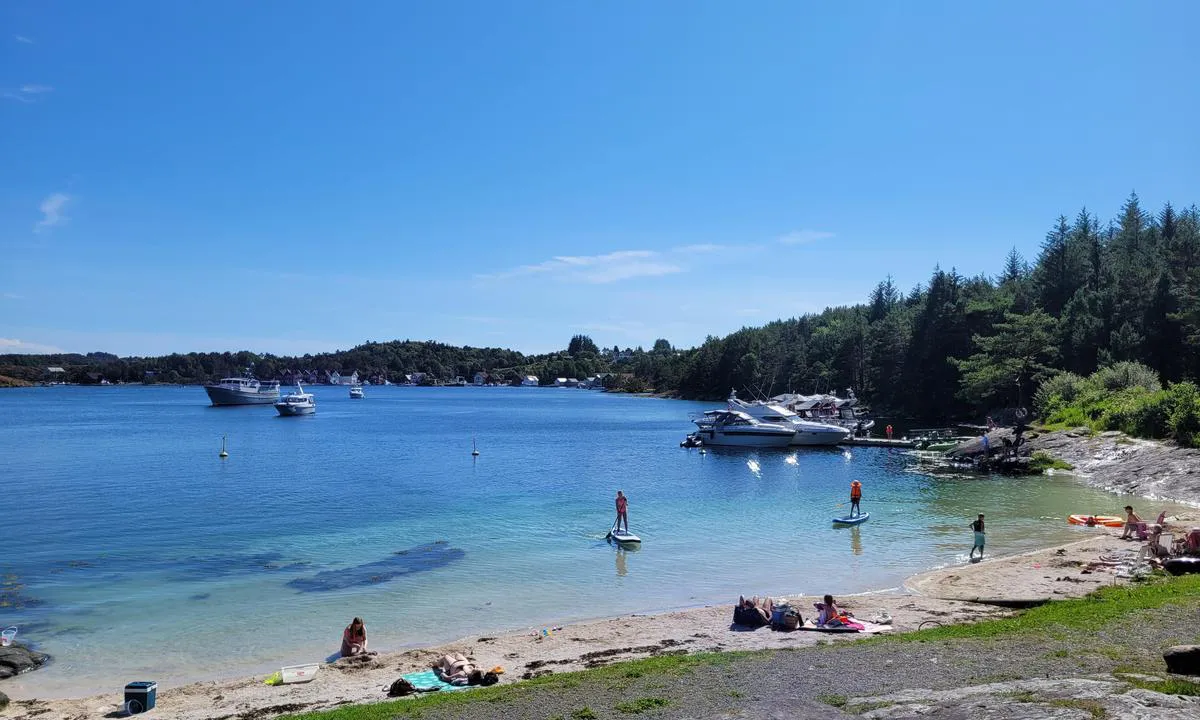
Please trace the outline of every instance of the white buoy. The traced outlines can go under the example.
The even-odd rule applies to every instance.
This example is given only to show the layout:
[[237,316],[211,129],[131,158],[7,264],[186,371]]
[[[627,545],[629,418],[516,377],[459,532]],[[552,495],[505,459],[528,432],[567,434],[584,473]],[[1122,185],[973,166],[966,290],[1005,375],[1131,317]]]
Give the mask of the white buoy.
[[223,459],[228,457],[228,454],[225,448],[226,437],[223,434],[222,440],[221,451],[220,449],[219,457]]
[[478,456],[481,454],[478,450],[476,444],[474,436],[472,440],[473,448],[471,454],[473,456]]

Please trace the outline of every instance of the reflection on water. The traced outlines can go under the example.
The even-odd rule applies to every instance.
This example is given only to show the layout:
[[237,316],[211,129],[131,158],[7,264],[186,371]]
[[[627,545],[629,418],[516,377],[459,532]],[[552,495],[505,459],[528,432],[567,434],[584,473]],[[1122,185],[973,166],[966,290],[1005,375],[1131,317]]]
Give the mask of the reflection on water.
[[855,525],[850,528],[851,550],[854,555],[861,555],[863,551],[860,526]]
[[615,553],[616,572],[619,577],[623,577],[627,575],[626,553],[624,549],[618,547]]

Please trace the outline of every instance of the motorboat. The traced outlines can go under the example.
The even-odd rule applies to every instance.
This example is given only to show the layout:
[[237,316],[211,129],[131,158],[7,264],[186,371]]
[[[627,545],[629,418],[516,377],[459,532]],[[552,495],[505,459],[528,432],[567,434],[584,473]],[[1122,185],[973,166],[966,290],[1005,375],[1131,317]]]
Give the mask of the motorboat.
[[204,386],[213,406],[256,405],[268,405],[277,402],[280,398],[280,383],[276,381],[260,381],[256,379],[247,377],[223,378],[217,383]]
[[298,382],[296,391],[282,397],[274,406],[280,416],[297,416],[314,414],[316,409],[315,398],[313,394],[304,392],[301,386]]
[[695,434],[705,446],[727,446],[769,448],[777,447],[781,448],[789,445],[796,431],[791,425],[776,424],[763,422],[740,410],[712,410],[693,420],[698,429]]
[[365,397],[364,391],[362,385],[351,385],[349,392],[349,397],[352,399],[364,399]]
[[728,402],[729,409],[743,412],[762,422],[794,427],[795,433],[790,443],[794,446],[831,446],[847,440],[851,434],[850,430],[840,425],[808,420],[778,404],[763,402],[748,402],[738,399],[735,392],[731,392]]
[[782,407],[794,413],[804,420],[828,424],[838,425],[849,430],[856,435],[867,433],[875,424],[874,420],[868,417],[864,408],[859,405],[859,401],[852,389],[847,388],[847,398],[841,398],[834,394],[805,395],[790,393],[776,396],[770,399],[771,403]]

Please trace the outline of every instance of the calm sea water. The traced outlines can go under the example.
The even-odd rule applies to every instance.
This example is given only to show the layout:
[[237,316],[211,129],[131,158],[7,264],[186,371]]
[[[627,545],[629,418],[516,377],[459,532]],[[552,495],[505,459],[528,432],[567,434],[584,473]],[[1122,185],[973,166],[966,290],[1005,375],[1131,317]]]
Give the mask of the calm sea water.
[[[1085,536],[1062,520],[1069,512],[1116,513],[1124,501],[1064,478],[1010,479],[933,473],[912,452],[883,449],[698,452],[677,447],[691,427],[687,414],[714,406],[565,389],[367,387],[367,400],[350,400],[346,388],[316,387],[318,414],[305,418],[278,418],[271,407],[212,408],[198,387],[59,387],[0,391],[0,588],[10,607],[0,607],[0,625],[18,624],[22,638],[54,656],[53,665],[5,684],[9,695],[50,697],[116,689],[134,678],[170,683],[240,675],[324,658],[337,649],[341,629],[354,614],[364,617],[374,649],[388,650],[482,633],[734,600],[739,594],[846,593],[894,587],[915,571],[965,561],[972,540],[967,525],[977,512],[988,513],[989,553],[1008,554]],[[631,529],[643,537],[644,548],[626,553],[605,543],[617,488],[628,494]],[[857,529],[832,529],[852,479],[861,479],[871,520]],[[222,436],[227,436],[228,459],[217,458]],[[470,456],[473,437],[482,455]]]

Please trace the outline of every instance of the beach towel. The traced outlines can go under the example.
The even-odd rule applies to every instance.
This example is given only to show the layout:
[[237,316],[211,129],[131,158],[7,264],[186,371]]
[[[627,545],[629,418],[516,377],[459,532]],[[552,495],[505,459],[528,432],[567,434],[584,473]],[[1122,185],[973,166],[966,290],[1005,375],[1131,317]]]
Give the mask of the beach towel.
[[421,690],[427,691],[431,690],[448,691],[453,691],[465,689],[472,686],[467,685],[461,686],[456,686],[445,682],[439,678],[433,670],[409,673],[400,676],[404,679],[408,680],[412,685]]
[[822,626],[816,625],[814,621],[808,620],[798,629],[808,631],[835,633],[854,633],[871,634],[883,632],[888,632],[892,630],[892,626],[862,621],[851,621],[850,623],[842,625],[828,625]]

